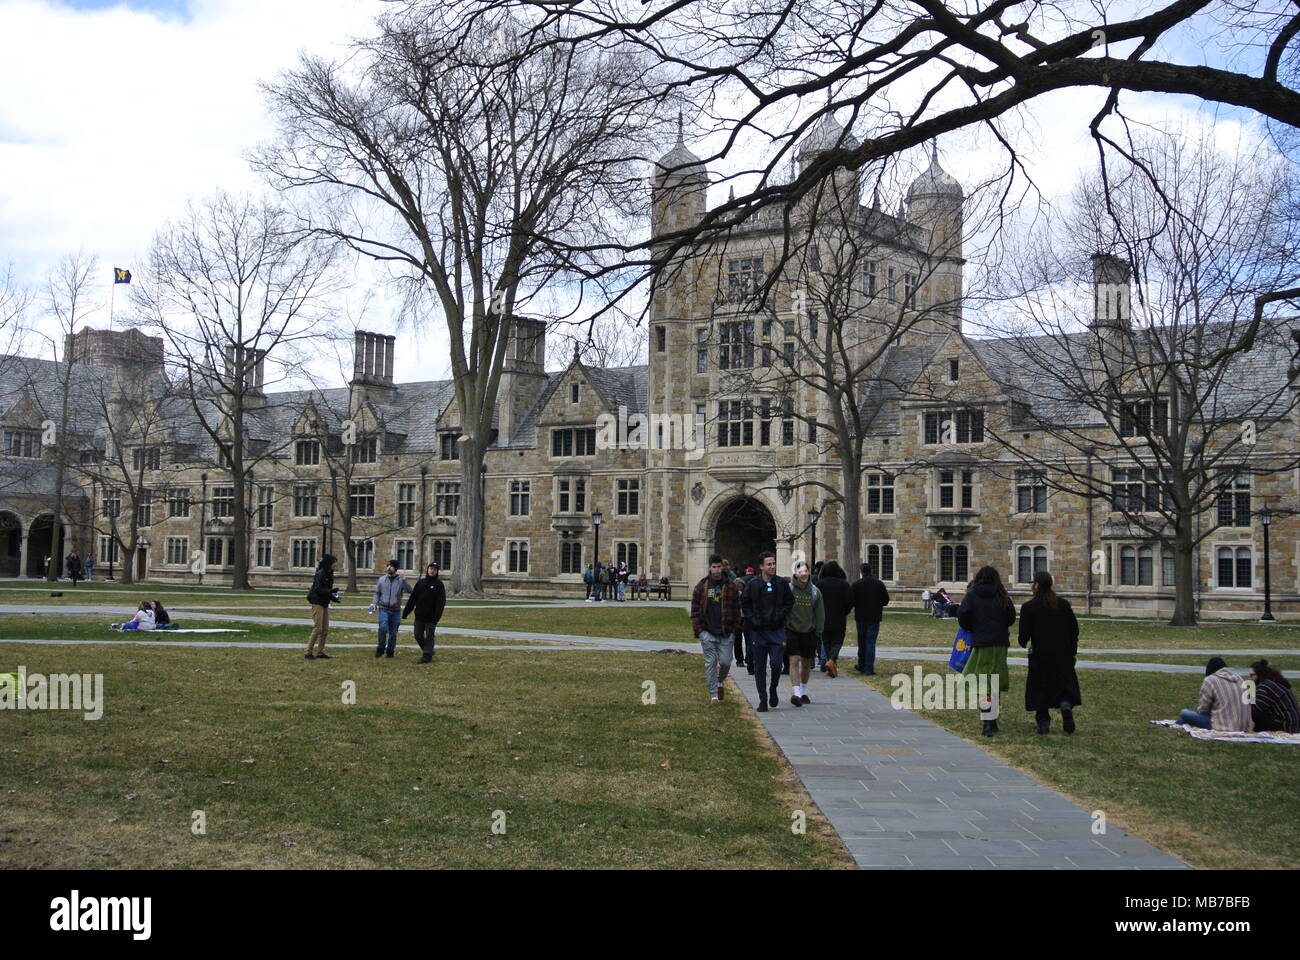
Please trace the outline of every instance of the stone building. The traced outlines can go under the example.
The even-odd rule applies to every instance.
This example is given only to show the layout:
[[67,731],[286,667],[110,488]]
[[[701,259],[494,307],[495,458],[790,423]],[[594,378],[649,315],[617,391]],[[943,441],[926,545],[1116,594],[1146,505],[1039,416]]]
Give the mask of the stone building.
[[[807,427],[820,398],[783,392],[773,355],[792,356],[819,318],[799,292],[798,268],[832,261],[846,245],[868,244],[857,274],[854,309],[888,309],[907,319],[879,349],[878,374],[861,388],[866,463],[857,547],[902,601],[942,584],[957,594],[984,562],[999,567],[1021,600],[1033,571],[1048,567],[1081,612],[1165,616],[1172,610],[1172,557],[1166,540],[1125,521],[1110,497],[1084,497],[1055,488],[992,438],[1015,434],[1024,449],[1055,450],[1033,414],[1047,403],[1026,341],[970,338],[962,332],[963,192],[935,153],[896,214],[860,201],[863,184],[843,170],[795,218],[805,238],[789,257],[790,225],[779,210],[759,214],[705,250],[685,249],[652,290],[647,365],[601,370],[573,360],[548,372],[544,324],[520,317],[514,324],[485,471],[484,584],[491,591],[579,594],[599,536],[599,557],[683,586],[701,577],[714,550],[743,566],[770,548],[785,572],[797,555],[843,556],[838,507],[827,495],[841,473],[832,446]],[[352,380],[346,387],[263,393],[256,363],[249,443],[258,460],[248,498],[250,573],[255,584],[305,583],[324,549],[345,557],[368,577],[394,557],[405,570],[456,564],[455,518],[459,505],[458,425],[451,382],[395,383],[392,336],[359,332]],[[159,580],[229,582],[235,505],[212,438],[173,397],[150,435],[113,452],[114,441],[82,403],[73,429],[87,453],[70,473],[68,540],[95,549],[101,570],[127,558],[136,574]],[[1262,607],[1264,552],[1259,506],[1275,510],[1269,554],[1274,613],[1300,617],[1300,517],[1300,469],[1242,478],[1202,516],[1209,534],[1198,550],[1197,602],[1202,616],[1256,616]],[[62,364],[0,358],[0,419],[6,440],[0,464],[0,541],[9,573],[30,573],[50,512],[51,464],[33,437],[58,406]],[[82,331],[68,347],[83,398],[91,385],[161,377],[161,342],[133,332]],[[709,172],[681,141],[659,163],[651,182],[653,234],[666,237],[706,214]],[[1296,385],[1292,331],[1281,326],[1262,338],[1233,374],[1246,410],[1251,392]],[[1129,280],[1125,264],[1103,256],[1096,260],[1094,324],[1076,337],[1104,340],[1108,326],[1128,322]],[[1300,450],[1300,426],[1293,406],[1260,428],[1259,457]],[[1122,496],[1144,480],[1129,462],[1086,462],[1064,450],[1060,461],[1107,479]],[[1052,415],[1084,432],[1105,430],[1104,417],[1068,397],[1055,399]],[[849,138],[827,119],[800,145],[800,163]],[[116,555],[114,541],[135,509],[134,556]],[[112,483],[109,461],[131,469],[139,484]]]

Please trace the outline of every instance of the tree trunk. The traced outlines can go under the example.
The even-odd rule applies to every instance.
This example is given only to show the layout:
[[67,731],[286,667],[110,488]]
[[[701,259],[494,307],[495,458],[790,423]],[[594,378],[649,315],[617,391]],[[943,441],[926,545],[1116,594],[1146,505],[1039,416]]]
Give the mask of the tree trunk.
[[[455,595],[465,597],[483,597],[482,577],[483,557],[483,518],[484,508],[483,485],[483,441],[476,437],[461,446],[461,501],[456,523],[458,552],[452,579],[452,588]],[[494,563],[493,573],[503,572],[505,557],[500,560],[501,571]]]
[[841,457],[841,487],[844,497],[841,507],[841,564],[850,582],[857,578],[861,555],[860,531],[861,527],[861,468],[858,456],[851,455],[847,458]]
[[1195,562],[1195,550],[1192,540],[1190,528],[1180,524],[1175,530],[1175,588],[1176,594],[1174,612],[1170,622],[1170,626],[1194,626],[1196,622],[1196,582],[1198,573]]
[[345,589],[347,593],[354,594],[358,592],[358,580],[355,562],[356,558],[352,545],[353,519],[350,512],[351,503],[349,490],[348,508],[341,511],[343,541],[347,559],[347,580]]

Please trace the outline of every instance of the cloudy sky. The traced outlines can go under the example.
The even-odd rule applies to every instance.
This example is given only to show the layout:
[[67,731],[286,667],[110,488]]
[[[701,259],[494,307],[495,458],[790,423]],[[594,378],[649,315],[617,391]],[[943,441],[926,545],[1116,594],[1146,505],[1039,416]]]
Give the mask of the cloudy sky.
[[[99,257],[104,281],[100,295],[107,301],[111,266],[141,269],[153,231],[191,200],[219,188],[236,191],[261,187],[244,160],[245,152],[272,131],[256,84],[292,64],[299,50],[340,53],[350,37],[364,35],[382,2],[373,0],[0,0],[0,266],[11,262],[19,278],[35,285],[60,256],[80,249]],[[1049,194],[1065,191],[1095,156],[1084,131],[1101,93],[1073,90],[1025,115],[1024,142],[1037,183]],[[445,348],[438,350],[438,333],[396,329],[390,310],[381,306],[365,319],[367,328],[400,333],[396,375],[404,381],[445,376]],[[945,167],[969,183],[987,172],[992,155],[956,137],[942,145]],[[1131,113],[1150,119],[1191,114],[1195,108],[1187,101],[1126,97]],[[1220,127],[1231,137],[1237,126],[1228,118]],[[107,323],[106,309],[94,326]]]

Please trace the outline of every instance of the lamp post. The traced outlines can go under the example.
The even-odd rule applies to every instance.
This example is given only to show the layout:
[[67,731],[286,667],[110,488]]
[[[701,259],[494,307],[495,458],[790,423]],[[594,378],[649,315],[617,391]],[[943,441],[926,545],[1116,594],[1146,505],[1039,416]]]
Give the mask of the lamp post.
[[[592,561],[592,569],[594,574],[599,563],[599,542],[600,528],[603,517],[600,510],[597,509],[592,512],[591,517],[594,530],[594,551]],[[597,599],[600,600],[603,593],[602,585],[593,583],[593,588]]]
[[1265,503],[1258,512],[1260,523],[1263,528],[1264,538],[1264,612],[1259,622],[1273,622],[1275,619],[1271,611],[1271,584],[1269,531],[1273,513]]
[[816,528],[820,515],[820,511],[815,507],[809,509],[808,514],[811,530],[811,555],[809,563],[810,571],[815,564],[816,560]]
[[331,521],[331,512],[326,512],[321,515],[322,528],[320,553],[322,558],[328,553],[327,542],[327,535]]

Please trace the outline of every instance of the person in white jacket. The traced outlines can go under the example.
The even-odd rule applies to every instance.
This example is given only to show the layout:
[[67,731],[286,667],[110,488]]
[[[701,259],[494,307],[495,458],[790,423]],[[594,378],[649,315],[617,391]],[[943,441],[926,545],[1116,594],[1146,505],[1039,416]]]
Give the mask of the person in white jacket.
[[133,630],[155,630],[155,616],[148,601],[141,601],[133,618],[119,626],[115,624],[112,628],[124,631]]

